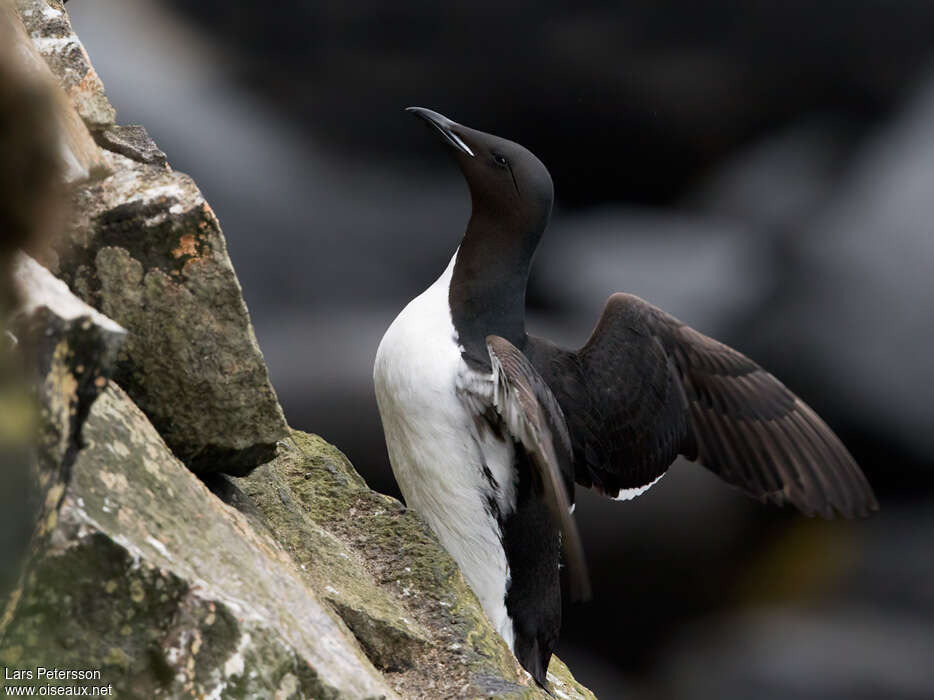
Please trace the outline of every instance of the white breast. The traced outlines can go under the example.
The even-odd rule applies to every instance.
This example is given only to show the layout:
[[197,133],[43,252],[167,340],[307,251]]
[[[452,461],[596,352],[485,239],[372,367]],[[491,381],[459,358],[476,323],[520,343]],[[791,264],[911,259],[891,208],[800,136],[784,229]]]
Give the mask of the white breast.
[[[497,630],[512,648],[514,640],[513,627],[504,605],[509,573],[498,524],[488,510],[488,496],[493,496],[504,515],[514,509],[513,443],[498,440],[488,431],[478,431],[474,419],[456,391],[457,377],[469,371],[463,362],[448,303],[449,289],[456,253],[441,277],[402,311],[386,332],[378,348],[374,370],[374,383],[391,465],[407,504],[424,518],[457,563]],[[500,487],[494,494],[482,471],[485,464]]]

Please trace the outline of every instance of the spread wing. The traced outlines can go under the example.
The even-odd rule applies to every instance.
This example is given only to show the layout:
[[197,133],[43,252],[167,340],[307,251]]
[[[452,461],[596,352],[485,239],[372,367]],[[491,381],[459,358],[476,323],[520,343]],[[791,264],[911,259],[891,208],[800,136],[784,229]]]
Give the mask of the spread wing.
[[619,498],[637,495],[661,476],[679,453],[700,463],[746,494],[761,500],[792,504],[808,515],[832,516],[834,510],[849,518],[878,508],[869,483],[845,447],[816,413],[768,372],[737,351],[702,334],[632,294],[613,294],[588,342],[575,353],[560,350],[534,338],[530,353],[550,384],[568,419],[575,457],[575,477],[578,482]]
[[561,534],[572,599],[585,599],[590,597],[589,579],[580,539],[571,511],[568,491],[574,488],[571,441],[561,408],[547,385],[523,353],[502,337],[491,335],[486,340],[492,368],[492,377],[471,379],[460,391],[468,398],[477,415],[483,415],[489,408],[494,410],[511,436],[527,453],[533,469],[532,480],[537,493],[547,505]]

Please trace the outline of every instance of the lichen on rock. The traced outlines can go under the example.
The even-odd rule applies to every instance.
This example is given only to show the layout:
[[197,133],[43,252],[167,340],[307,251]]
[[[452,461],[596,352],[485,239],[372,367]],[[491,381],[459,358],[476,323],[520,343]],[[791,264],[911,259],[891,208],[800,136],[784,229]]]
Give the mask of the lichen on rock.
[[[250,517],[266,522],[316,587],[347,623],[376,665],[382,669],[393,686],[405,697],[547,697],[518,666],[507,646],[493,628],[452,558],[447,554],[423,521],[393,498],[371,491],[343,454],[320,437],[295,431],[283,442],[278,459],[245,478],[232,481],[247,499],[227,496],[228,502],[246,511],[260,509]],[[592,698],[591,694],[575,681],[564,665],[555,657],[550,670],[550,683],[568,698]]]
[[0,233],[0,393],[0,550],[4,558],[0,571],[0,601],[6,596],[15,584],[38,510],[38,488],[33,472],[38,413],[27,379],[28,362],[16,349],[18,341],[9,323],[9,314],[22,303],[12,278],[12,270],[20,247],[41,247],[48,235],[49,209],[53,210],[61,176],[56,138],[53,88],[21,66],[15,16],[0,3]]
[[57,271],[84,299],[126,327],[130,334],[117,370],[117,379],[158,428],[175,453],[195,471],[242,474],[273,457],[276,442],[285,435],[285,421],[269,379],[217,219],[191,179],[157,163],[141,162],[107,151],[103,159],[114,172],[109,178],[79,187],[75,193],[71,228],[57,248]]
[[166,156],[149,136],[145,128],[141,125],[115,125],[102,130],[95,132],[95,136],[102,147],[106,149],[142,163],[154,164],[168,169],[168,161]]
[[36,386],[35,395],[40,416],[38,423],[35,466],[42,497],[41,515],[36,535],[41,539],[53,525],[62,494],[71,477],[71,469],[83,443],[82,428],[92,405],[106,384],[126,335],[124,328],[75,297],[64,283],[26,254],[18,254],[12,275],[20,304],[9,321],[21,351],[31,357]]
[[[58,0],[16,0],[22,51],[56,80],[69,104],[61,110],[72,192],[72,220],[51,250],[39,251],[43,262],[70,285],[83,300],[117,319],[130,333],[116,373],[121,384],[155,424],[177,455],[196,472],[224,471],[240,475],[273,457],[275,444],[288,431],[260,351],[217,218],[191,179],[170,169],[168,161],[141,126],[117,126],[115,112],[81,42],[72,29],[64,4]],[[123,262],[104,250],[118,248],[142,267],[142,279],[117,277],[117,273],[133,265],[106,267],[109,262]]]
[[96,400],[83,431],[88,446],[79,453],[46,545],[37,548],[26,570],[24,585],[0,624],[0,650],[35,665],[101,669],[120,697],[176,697],[191,693],[224,697],[270,697],[291,675],[296,697],[391,697],[395,695],[360,650],[353,637],[305,584],[296,565],[266,531],[252,527],[244,515],[224,505],[173,456],[146,418],[114,384]]
[[35,46],[48,64],[84,121],[92,130],[103,128],[114,124],[116,113],[105,94],[104,87],[92,65],[83,45],[71,27],[64,4],[61,0],[15,0],[20,16]]

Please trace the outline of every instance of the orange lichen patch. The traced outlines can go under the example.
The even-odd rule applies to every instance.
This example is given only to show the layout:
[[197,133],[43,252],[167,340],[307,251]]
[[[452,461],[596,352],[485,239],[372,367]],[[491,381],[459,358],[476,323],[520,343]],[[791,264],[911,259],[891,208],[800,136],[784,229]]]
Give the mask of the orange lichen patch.
[[217,220],[216,215],[211,207],[207,202],[203,202],[201,206],[207,220],[213,220],[216,224]]
[[208,231],[219,227],[219,223],[213,211],[206,203],[201,206],[202,212],[202,216],[198,224],[198,228],[202,231]]
[[76,42],[85,60],[76,65],[74,61],[69,61],[68,68],[74,70],[81,70],[84,66],[88,67],[80,81],[69,92],[81,116],[93,127],[104,127],[115,123],[116,112],[105,96],[103,84],[95,70],[91,65],[83,46],[78,42]]
[[203,270],[211,264],[210,260],[203,257],[195,257],[187,259],[181,269],[181,273],[189,277]]
[[198,254],[196,239],[194,234],[186,234],[180,237],[178,246],[172,252],[173,257],[178,258],[185,256],[197,256]]
[[100,80],[96,73],[97,72],[90,68],[90,64],[87,65],[89,69],[85,74],[80,81],[79,80],[71,91],[91,94],[101,91],[102,87]]

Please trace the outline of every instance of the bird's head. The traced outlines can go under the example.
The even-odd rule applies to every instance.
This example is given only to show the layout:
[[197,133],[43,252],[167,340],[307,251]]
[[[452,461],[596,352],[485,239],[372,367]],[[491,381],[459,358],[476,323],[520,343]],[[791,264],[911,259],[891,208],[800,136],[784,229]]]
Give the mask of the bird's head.
[[419,107],[408,107],[408,111],[421,118],[441,134],[460,167],[470,189],[474,216],[504,223],[508,222],[527,232],[541,233],[547,225],[551,211],[554,191],[551,177],[546,167],[535,155],[517,143],[461,125],[434,111]]

